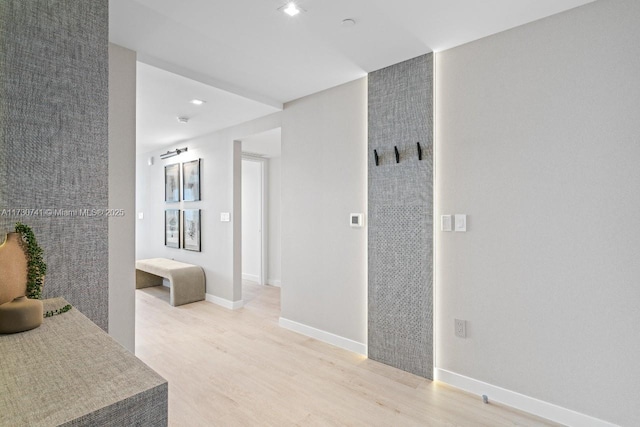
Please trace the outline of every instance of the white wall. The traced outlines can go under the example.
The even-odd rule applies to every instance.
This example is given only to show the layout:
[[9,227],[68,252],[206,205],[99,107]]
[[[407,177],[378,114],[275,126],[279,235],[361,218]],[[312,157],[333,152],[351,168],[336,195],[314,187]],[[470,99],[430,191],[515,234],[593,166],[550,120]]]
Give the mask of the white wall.
[[262,247],[262,163],[258,161],[242,160],[242,275],[243,279],[260,282]]
[[[640,78],[640,2],[633,0],[603,0],[436,55],[436,214],[468,213],[468,233],[436,233],[436,365],[443,369],[621,425],[640,425],[637,399],[640,394],[640,340],[634,326],[640,324],[640,224],[640,199],[637,192],[640,187]],[[454,337],[453,318],[468,320],[468,339]]]
[[274,286],[281,286],[281,163],[281,157],[275,157],[268,160],[268,226],[268,272],[267,283]]
[[109,43],[109,166],[108,170],[109,180],[108,188],[109,192],[108,205],[110,209],[123,209],[125,215],[121,217],[111,216],[108,221],[109,259],[109,319],[108,326],[109,334],[132,353],[135,348],[135,241],[135,190],[136,96],[136,52]]
[[[202,266],[206,276],[206,292],[218,302],[225,303],[241,301],[240,240],[241,198],[240,177],[241,155],[239,138],[282,126],[280,112],[271,115],[208,135],[179,143],[137,156],[136,211],[144,213],[144,220],[137,220],[136,237],[136,259],[163,257]],[[165,247],[163,231],[164,212],[166,208],[201,209],[202,218],[201,229],[202,253]],[[164,165],[182,162],[201,158],[201,202],[184,202],[169,204],[164,202]],[[158,155],[170,149],[180,148],[188,146],[188,152],[166,160],[161,160]],[[231,222],[220,222],[220,212],[230,212]],[[154,156],[154,166],[147,166],[149,156]],[[237,239],[234,246],[234,235]]]
[[315,331],[333,334],[332,338],[343,344],[345,339],[353,342],[363,352],[366,341],[367,251],[366,228],[350,228],[349,223],[349,212],[366,212],[367,166],[367,79],[363,78],[286,104],[282,121],[282,261],[281,325],[296,326],[308,333]]

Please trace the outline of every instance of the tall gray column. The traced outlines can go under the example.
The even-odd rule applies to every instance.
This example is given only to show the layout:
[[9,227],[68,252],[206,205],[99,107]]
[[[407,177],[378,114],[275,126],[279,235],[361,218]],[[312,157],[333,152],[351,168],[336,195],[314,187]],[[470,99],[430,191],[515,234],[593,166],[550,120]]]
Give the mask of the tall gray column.
[[[368,228],[369,232],[368,303],[368,350],[370,358],[427,378],[433,379],[433,303],[432,299],[433,205],[433,54],[428,54],[370,73],[368,79],[368,157]],[[418,141],[422,149],[422,161],[418,156]],[[375,164],[374,149],[378,152],[379,164]],[[399,159],[397,163],[394,147],[398,149]]]
[[12,230],[16,221],[21,221],[32,227],[44,251],[44,258],[48,266],[43,297],[63,297],[103,329],[108,328],[108,218],[93,209],[106,209],[108,202],[108,0],[0,0],[0,194],[0,233]]

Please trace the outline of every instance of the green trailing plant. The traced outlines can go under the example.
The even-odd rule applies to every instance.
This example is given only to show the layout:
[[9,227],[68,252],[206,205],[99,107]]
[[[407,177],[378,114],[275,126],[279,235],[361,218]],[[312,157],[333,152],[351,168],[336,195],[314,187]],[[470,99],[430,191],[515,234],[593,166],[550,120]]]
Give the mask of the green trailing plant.
[[33,299],[41,299],[44,279],[47,270],[47,266],[43,259],[43,250],[38,244],[32,229],[27,225],[17,222],[14,230],[22,236],[21,242],[27,258],[27,278],[26,297]]
[[67,312],[72,309],[72,305],[68,304],[59,309],[44,312],[44,313],[43,317],[46,318],[50,317]]
[[[21,244],[27,258],[27,283],[26,296],[31,299],[41,299],[45,274],[46,276],[47,266],[43,259],[43,250],[38,244],[32,229],[26,225],[18,222],[15,227],[15,231],[21,234]],[[68,304],[60,308],[44,312],[43,317],[45,318],[64,313],[72,309],[72,305]]]

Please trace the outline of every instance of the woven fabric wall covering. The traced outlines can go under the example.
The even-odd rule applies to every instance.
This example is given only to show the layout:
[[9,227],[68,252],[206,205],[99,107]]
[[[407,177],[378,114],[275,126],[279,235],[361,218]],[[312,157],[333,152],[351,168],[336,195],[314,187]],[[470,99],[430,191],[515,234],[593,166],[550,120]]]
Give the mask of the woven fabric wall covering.
[[[427,378],[433,379],[433,299],[432,295],[433,211],[433,55],[428,54],[370,73],[368,79],[368,175],[368,264],[368,349],[370,358]],[[422,151],[422,160],[419,160],[418,141]],[[374,149],[378,155],[378,166],[374,154]]]
[[49,264],[42,298],[63,297],[103,329],[108,327],[108,218],[101,211],[108,206],[108,0],[1,0],[0,8],[0,232],[12,230],[16,220],[31,226],[45,252],[44,259]]

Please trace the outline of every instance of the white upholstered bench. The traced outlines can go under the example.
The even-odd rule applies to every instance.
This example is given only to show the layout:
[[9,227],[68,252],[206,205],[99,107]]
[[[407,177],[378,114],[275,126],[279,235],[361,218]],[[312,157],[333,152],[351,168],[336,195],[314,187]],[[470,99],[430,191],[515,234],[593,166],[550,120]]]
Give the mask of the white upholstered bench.
[[203,269],[199,266],[180,262],[163,258],[136,260],[136,289],[162,285],[163,278],[170,280],[170,305],[177,306],[193,302],[200,301],[205,299],[205,277]]

